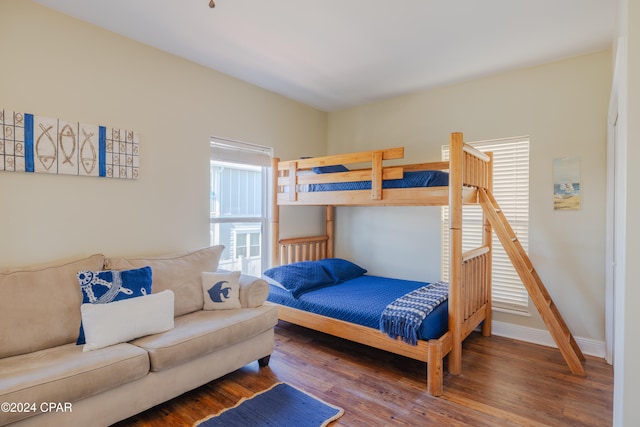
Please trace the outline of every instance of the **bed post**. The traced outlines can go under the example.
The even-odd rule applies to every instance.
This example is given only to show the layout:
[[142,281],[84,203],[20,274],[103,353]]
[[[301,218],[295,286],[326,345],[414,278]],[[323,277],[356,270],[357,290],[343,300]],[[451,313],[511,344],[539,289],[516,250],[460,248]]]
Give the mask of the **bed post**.
[[[484,227],[483,241],[483,245],[489,247],[485,268],[485,281],[484,288],[486,293],[485,297],[486,303],[486,309],[485,318],[482,324],[481,331],[483,336],[491,336],[492,330],[492,257],[493,253],[492,240],[492,227],[483,209],[482,211]],[[488,191],[493,192],[493,153],[487,153],[490,159],[487,165],[485,174],[486,178],[486,186]]]
[[462,324],[464,311],[461,299],[462,275],[462,209],[463,205],[462,196],[464,162],[463,149],[463,133],[451,133],[450,138],[449,201],[449,236],[450,240],[449,267],[449,312],[448,317],[449,329],[452,334],[452,349],[449,355],[448,368],[449,372],[454,375],[460,375],[462,368],[462,341],[463,337]]
[[443,378],[443,360],[444,356],[443,345],[443,341],[434,339],[429,341],[429,347],[427,367],[428,372],[427,375],[427,391],[433,396],[440,396],[444,393]]
[[334,258],[334,221],[335,207],[328,204],[325,208],[325,232],[327,237],[326,248],[326,258]]
[[278,166],[279,158],[274,157],[271,162],[272,174],[272,188],[271,225],[271,268],[280,265],[279,232],[279,207],[277,199],[278,195],[278,176],[279,178]]

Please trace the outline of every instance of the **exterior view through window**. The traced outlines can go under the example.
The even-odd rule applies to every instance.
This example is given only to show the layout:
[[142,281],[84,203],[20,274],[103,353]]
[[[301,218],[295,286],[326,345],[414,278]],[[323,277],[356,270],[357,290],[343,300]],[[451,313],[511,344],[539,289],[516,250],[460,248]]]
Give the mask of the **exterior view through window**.
[[226,247],[220,259],[219,268],[234,271],[241,271],[245,274],[260,276],[266,263],[267,245],[264,232],[267,222],[267,179],[271,156],[271,148],[218,138],[213,138],[211,142],[210,177],[210,241],[212,245],[222,244]]

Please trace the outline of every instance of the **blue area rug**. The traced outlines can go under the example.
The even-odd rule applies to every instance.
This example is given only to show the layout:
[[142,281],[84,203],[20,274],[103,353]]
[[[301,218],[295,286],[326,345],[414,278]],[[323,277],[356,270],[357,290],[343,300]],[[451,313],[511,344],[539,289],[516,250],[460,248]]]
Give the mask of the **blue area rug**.
[[202,427],[222,426],[231,427],[258,427],[262,426],[293,427],[319,427],[326,426],[344,414],[343,409],[326,403],[303,391],[285,383],[276,383],[274,386],[249,398],[242,399],[236,406],[226,409],[219,413],[196,423],[195,426]]

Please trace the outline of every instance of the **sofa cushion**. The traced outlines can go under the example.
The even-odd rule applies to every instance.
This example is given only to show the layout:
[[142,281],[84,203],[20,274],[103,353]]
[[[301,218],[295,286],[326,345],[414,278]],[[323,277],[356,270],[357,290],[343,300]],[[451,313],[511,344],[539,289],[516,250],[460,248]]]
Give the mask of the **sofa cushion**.
[[[121,344],[83,354],[82,347],[72,343],[27,354],[0,359],[0,402],[35,402],[38,410],[41,402],[73,402],[143,377],[149,372],[149,361],[147,353],[141,348],[128,344]],[[5,413],[1,416],[12,417],[9,422],[35,414]]]
[[73,343],[77,340],[81,317],[80,308],[82,297],[76,276],[77,272],[83,270],[102,270],[105,257],[100,253],[86,258],[65,262],[60,262],[29,268],[5,270],[0,270],[0,299],[2,306],[0,313],[0,358],[28,353],[69,343]]
[[86,339],[83,351],[95,350],[151,334],[163,332],[173,328],[174,322],[174,296],[172,290],[166,290],[159,293],[118,301],[108,304],[82,304],[81,310]]
[[124,270],[151,266],[153,273],[153,294],[168,289],[173,290],[175,297],[175,309],[174,314],[178,316],[202,309],[204,304],[201,280],[201,272],[216,271],[224,246],[218,245],[191,252],[176,254],[146,257],[126,257],[108,258],[105,262],[105,268],[109,269]]
[[132,341],[130,343],[139,346],[148,352],[152,371],[158,371],[170,368],[213,352],[224,347],[240,342],[274,327],[277,322],[277,309],[275,305],[265,304],[257,308],[213,311],[200,311],[177,317],[173,329],[163,333],[149,336]]

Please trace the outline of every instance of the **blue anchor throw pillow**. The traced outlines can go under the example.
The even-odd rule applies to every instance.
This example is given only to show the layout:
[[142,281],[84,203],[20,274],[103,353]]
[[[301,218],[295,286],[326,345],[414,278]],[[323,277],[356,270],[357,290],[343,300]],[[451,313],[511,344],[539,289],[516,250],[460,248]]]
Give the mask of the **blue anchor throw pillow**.
[[239,296],[239,285],[240,271],[222,273],[202,272],[202,281],[204,301],[204,310],[234,309],[241,308]]
[[[152,271],[151,267],[147,266],[142,268],[122,271],[113,270],[99,271],[78,271],[77,276],[82,293],[83,300],[82,304],[104,304],[116,301],[148,295],[152,293]],[[85,344],[84,330],[81,323],[78,338],[76,344],[78,345]]]

